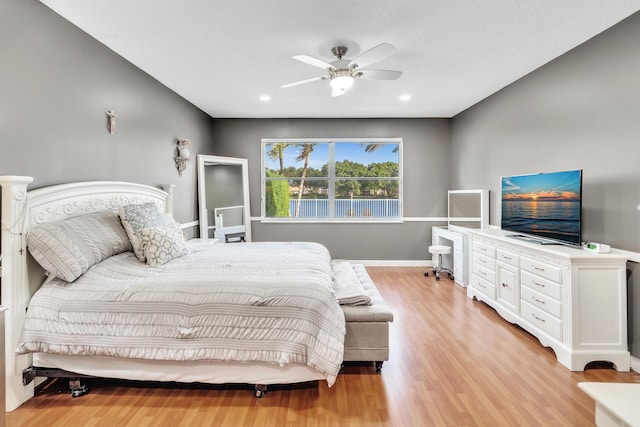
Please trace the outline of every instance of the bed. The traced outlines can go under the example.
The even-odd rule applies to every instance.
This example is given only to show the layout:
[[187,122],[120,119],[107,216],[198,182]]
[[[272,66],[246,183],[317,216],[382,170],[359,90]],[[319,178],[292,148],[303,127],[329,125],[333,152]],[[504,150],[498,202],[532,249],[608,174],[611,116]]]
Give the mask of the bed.
[[[31,177],[0,177],[2,189],[2,302],[7,309],[5,332],[7,410],[12,410],[33,396],[34,384],[24,380],[24,372],[35,366],[51,368],[91,376],[138,380],[256,384],[256,395],[268,385],[324,380],[331,386],[339,372],[344,356],[345,317],[332,292],[332,261],[324,246],[307,242],[235,244],[231,245],[187,245],[186,252],[164,263],[165,252],[147,254],[157,262],[149,266],[138,259],[136,251],[118,246],[93,249],[99,255],[88,262],[83,257],[70,268],[67,257],[75,258],[78,253],[70,253],[66,258],[45,245],[60,237],[54,231],[35,239],[37,230],[87,217],[97,216],[100,226],[82,225],[94,232],[101,232],[109,213],[122,215],[122,207],[153,205],[161,212],[165,227],[174,231],[176,226],[170,218],[172,210],[172,187],[165,191],[144,185],[118,182],[95,182],[66,184],[27,191]],[[28,239],[30,252],[42,263],[42,253],[61,255],[45,267],[56,272],[46,277],[43,269],[27,252]],[[125,321],[130,334],[124,342],[116,340],[113,330]],[[70,293],[80,296],[81,301],[95,301],[88,308],[76,301],[70,302],[63,296]],[[142,235],[138,239],[147,238],[147,247],[167,236]],[[205,305],[194,310],[193,300],[205,301]],[[212,337],[204,333],[210,330],[224,331]],[[375,354],[373,360],[387,360],[385,354]],[[150,333],[161,341],[147,341]],[[73,342],[64,341],[65,336],[75,337]]]

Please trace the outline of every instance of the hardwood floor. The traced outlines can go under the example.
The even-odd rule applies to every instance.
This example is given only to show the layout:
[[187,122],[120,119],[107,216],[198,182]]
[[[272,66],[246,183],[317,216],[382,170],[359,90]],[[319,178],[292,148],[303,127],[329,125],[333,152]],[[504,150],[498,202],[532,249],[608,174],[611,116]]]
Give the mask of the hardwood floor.
[[640,382],[640,375],[634,372],[620,373],[605,364],[593,366],[583,372],[572,372],[556,362],[553,352],[541,346],[537,339],[518,327],[507,323],[494,311],[482,303],[468,299],[465,290],[447,279],[436,282],[433,277],[425,278],[421,268],[375,268],[366,269],[396,316],[391,328],[391,354],[380,375],[376,374],[373,364],[349,364],[331,389],[324,382],[311,386],[270,391],[261,399],[254,398],[252,388],[237,389],[203,386],[170,386],[97,379],[89,383],[91,394],[73,400],[66,392],[66,382],[53,382],[38,396],[6,416],[6,426],[345,426],[594,426],[594,402],[576,386],[581,381]]

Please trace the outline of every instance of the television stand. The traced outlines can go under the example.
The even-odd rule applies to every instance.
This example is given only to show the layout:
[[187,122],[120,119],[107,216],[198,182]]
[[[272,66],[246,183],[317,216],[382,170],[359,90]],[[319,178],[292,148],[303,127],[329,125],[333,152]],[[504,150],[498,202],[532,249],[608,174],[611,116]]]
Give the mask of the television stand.
[[630,367],[630,354],[628,350],[626,256],[615,250],[610,253],[600,254],[558,244],[545,246],[513,238],[512,233],[494,229],[469,229],[470,259],[472,263],[467,294],[471,298],[478,299],[493,308],[507,321],[517,324],[537,338],[543,345],[551,348],[561,364],[574,371],[582,371],[589,362],[600,361],[610,361],[618,371],[628,371]]

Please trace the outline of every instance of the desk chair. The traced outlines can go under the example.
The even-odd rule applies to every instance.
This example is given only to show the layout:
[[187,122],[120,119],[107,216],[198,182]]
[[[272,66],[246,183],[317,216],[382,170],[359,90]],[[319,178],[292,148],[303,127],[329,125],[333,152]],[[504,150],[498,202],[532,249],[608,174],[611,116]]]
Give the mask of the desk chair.
[[[434,267],[431,272],[436,275],[436,280],[440,280],[440,273],[445,272],[449,274],[452,281],[454,278],[452,270],[443,266],[442,261],[442,255],[446,255],[451,253],[451,247],[447,246],[433,245],[428,248],[429,253],[432,254],[432,262]],[[429,270],[424,273],[425,276],[429,276]],[[434,256],[437,255],[437,257]]]

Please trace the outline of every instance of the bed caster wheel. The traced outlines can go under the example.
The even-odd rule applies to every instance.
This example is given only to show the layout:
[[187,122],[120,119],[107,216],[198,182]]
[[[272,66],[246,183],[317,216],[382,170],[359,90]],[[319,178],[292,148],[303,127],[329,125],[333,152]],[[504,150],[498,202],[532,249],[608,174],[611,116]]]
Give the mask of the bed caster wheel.
[[79,388],[71,390],[71,394],[72,398],[82,397],[83,396],[87,394],[88,394],[89,390],[88,389],[85,385],[83,385]]
[[383,361],[376,361],[375,364],[375,372],[378,374],[380,374],[382,370]]
[[255,397],[257,398],[261,398],[266,394],[267,390],[267,386],[265,385],[256,385],[255,388]]

